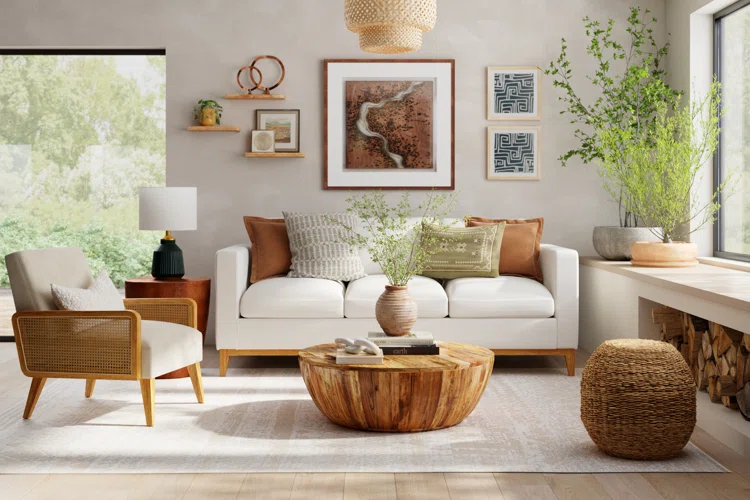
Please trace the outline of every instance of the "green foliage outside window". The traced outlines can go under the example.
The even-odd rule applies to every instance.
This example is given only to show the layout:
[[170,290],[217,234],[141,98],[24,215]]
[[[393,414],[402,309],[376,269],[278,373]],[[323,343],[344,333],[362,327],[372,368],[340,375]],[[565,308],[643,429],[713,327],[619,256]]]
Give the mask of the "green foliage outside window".
[[[119,287],[125,278],[149,274],[151,254],[159,241],[159,233],[138,231],[137,195],[140,186],[163,186],[165,182],[165,56],[97,56],[0,55],[0,222],[0,256],[23,249],[65,246],[78,246],[82,248],[95,272],[105,268]],[[0,261],[0,288],[9,286],[4,261]]]

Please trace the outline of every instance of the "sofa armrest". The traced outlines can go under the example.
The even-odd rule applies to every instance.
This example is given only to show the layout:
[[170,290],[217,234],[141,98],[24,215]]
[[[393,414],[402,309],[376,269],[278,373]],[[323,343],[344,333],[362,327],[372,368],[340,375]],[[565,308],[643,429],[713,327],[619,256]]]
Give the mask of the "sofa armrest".
[[233,349],[237,347],[238,341],[238,327],[240,300],[248,285],[250,262],[250,247],[246,245],[236,245],[219,250],[216,254],[215,267],[216,280],[215,297],[216,344],[218,349]]
[[558,322],[558,336],[557,347],[561,349],[578,347],[579,321],[579,266],[578,253],[574,250],[552,245],[541,245],[540,262],[544,278],[543,283],[553,297],[555,304],[555,317]]

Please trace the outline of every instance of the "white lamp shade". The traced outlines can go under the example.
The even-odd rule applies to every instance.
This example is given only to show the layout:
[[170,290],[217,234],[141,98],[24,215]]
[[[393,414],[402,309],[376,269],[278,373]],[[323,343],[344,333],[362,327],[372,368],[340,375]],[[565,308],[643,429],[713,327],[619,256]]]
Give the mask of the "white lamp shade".
[[197,187],[142,187],[139,192],[139,229],[144,230],[178,230],[197,230]]

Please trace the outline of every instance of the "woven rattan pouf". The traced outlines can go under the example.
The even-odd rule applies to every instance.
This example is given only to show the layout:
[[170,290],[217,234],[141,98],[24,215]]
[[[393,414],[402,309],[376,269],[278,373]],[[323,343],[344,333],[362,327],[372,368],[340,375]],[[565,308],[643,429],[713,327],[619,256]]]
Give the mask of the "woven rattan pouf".
[[590,357],[582,373],[581,390],[581,417],[588,434],[600,450],[609,455],[628,459],[651,460],[665,459],[677,455],[688,442],[696,422],[696,389],[689,369],[681,355],[671,344],[648,340],[624,339],[607,341],[598,347]]

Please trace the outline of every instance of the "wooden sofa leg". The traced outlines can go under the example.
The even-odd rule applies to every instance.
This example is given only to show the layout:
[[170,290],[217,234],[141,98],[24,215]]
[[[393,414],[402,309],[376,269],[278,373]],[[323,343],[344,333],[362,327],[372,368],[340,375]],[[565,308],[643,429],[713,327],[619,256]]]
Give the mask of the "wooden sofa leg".
[[33,412],[46,381],[46,378],[38,377],[34,377],[32,380],[23,416],[24,419],[29,419]]
[[201,372],[200,363],[196,363],[187,367],[193,387],[196,397],[199,403],[204,403],[204,394],[202,380],[202,376]]
[[150,427],[154,426],[154,406],[155,384],[155,379],[151,378],[152,379],[144,379],[140,380],[142,396],[146,419],[146,425]]
[[225,349],[222,349],[219,351],[220,355],[220,376],[225,377],[228,369],[229,360],[230,356],[229,355],[229,351]]
[[89,399],[92,395],[94,390],[96,379],[86,379],[85,397]]
[[575,376],[575,349],[569,349],[565,351],[565,360],[567,371],[569,376]]

